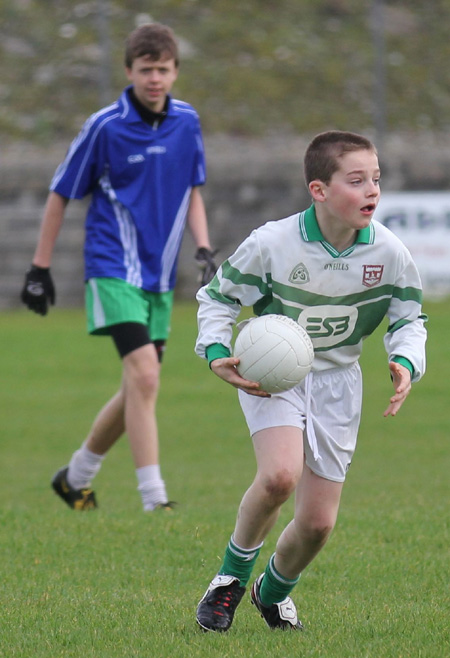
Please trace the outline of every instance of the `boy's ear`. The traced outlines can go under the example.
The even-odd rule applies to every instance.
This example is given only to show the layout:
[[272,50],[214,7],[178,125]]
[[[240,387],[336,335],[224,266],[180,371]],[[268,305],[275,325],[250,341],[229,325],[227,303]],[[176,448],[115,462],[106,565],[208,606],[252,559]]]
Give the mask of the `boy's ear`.
[[309,191],[314,201],[324,201],[326,197],[325,190],[325,185],[322,181],[318,180],[313,180],[308,184]]

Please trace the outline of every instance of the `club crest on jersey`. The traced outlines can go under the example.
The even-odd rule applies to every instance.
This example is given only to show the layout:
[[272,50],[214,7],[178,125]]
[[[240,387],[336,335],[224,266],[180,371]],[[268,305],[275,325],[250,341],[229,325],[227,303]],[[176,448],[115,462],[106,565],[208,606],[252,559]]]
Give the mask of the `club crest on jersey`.
[[384,265],[363,265],[363,275],[362,282],[364,286],[368,287],[372,287],[380,283],[384,269]]
[[296,284],[305,284],[309,282],[310,278],[309,273],[306,267],[303,263],[299,263],[292,271],[289,277],[289,282]]

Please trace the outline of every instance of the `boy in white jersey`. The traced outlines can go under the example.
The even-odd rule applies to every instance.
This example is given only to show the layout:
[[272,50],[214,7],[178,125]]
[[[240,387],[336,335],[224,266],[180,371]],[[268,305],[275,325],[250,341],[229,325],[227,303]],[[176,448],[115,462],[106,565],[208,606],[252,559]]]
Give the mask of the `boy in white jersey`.
[[[396,415],[411,390],[411,382],[419,380],[425,368],[426,317],[422,314],[420,277],[408,251],[388,229],[372,219],[380,197],[380,173],[376,149],[368,139],[353,133],[332,131],[318,135],[310,144],[305,154],[305,177],[313,203],[307,211],[275,222],[270,222],[252,232],[229,259],[222,264],[212,282],[197,293],[199,330],[196,348],[198,355],[208,360],[213,373],[238,389],[239,399],[253,440],[258,472],[240,504],[234,531],[226,548],[222,565],[197,607],[197,623],[206,631],[228,631],[264,541],[277,519],[281,506],[295,491],[295,515],[278,538],[275,551],[265,569],[252,586],[250,599],[270,628],[302,630],[294,604],[289,595],[303,571],[325,544],[336,522],[343,483],[355,449],[361,409],[362,385],[358,359],[364,338],[371,334],[386,315],[389,326],[384,340],[394,392],[383,415]],[[242,306],[252,306],[256,315],[275,313],[290,316],[307,329],[316,350],[312,372],[293,390],[270,396],[256,383],[241,378],[236,369],[238,359],[231,357],[232,328]]]
[[88,510],[97,506],[95,495],[90,486],[107,452],[126,430],[128,434],[144,511],[172,508],[160,470],[158,434],[155,410],[159,385],[160,364],[169,332],[178,257],[185,225],[189,226],[197,248],[196,258],[203,272],[204,283],[210,281],[215,268],[209,241],[206,214],[200,190],[205,181],[204,151],[198,114],[189,104],[172,98],[170,92],[178,74],[178,48],[172,29],[153,22],[138,28],[128,36],[125,51],[125,71],[130,83],[118,100],[91,116],[71,145],[65,159],[57,169],[51,184],[37,247],[22,292],[22,301],[34,312],[45,315],[55,296],[50,269],[52,255],[68,201],[91,195],[86,221],[85,256],[86,303],[89,334],[111,336],[122,360],[122,385],[116,395],[101,409],[80,449],[74,453],[68,466],[59,470],[51,481],[55,492],[73,509]]

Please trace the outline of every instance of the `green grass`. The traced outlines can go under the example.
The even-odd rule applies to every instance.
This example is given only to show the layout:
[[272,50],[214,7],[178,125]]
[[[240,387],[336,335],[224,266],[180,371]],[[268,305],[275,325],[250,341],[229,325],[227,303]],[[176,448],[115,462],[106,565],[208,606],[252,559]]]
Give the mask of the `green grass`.
[[[218,380],[192,351],[196,332],[194,305],[177,304],[174,316],[173,331],[164,365],[159,411],[163,471],[171,497],[181,503],[175,515],[142,513],[128,445],[125,439],[110,453],[95,483],[101,507],[94,513],[78,514],[64,507],[50,490],[49,479],[79,445],[100,405],[114,393],[120,379],[120,364],[108,339],[86,337],[82,311],[53,310],[45,320],[24,310],[0,314],[1,365],[0,390],[1,435],[0,528],[2,610],[0,617],[0,656],[10,658],[129,658],[289,657],[326,658],[446,658],[449,654],[448,543],[449,460],[448,441],[448,387],[446,383],[450,353],[448,338],[449,303],[429,303],[425,309],[429,314],[429,370],[396,418],[382,418],[391,390],[380,333],[368,340],[362,363],[365,376],[364,410],[359,445],[344,491],[339,521],[330,542],[305,573],[293,595],[307,630],[302,635],[270,632],[245,598],[227,635],[203,635],[194,623],[195,605],[217,568],[234,523],[237,506],[254,473],[253,453],[234,390]],[[289,502],[263,548],[256,574],[273,551],[276,537],[293,510]]]

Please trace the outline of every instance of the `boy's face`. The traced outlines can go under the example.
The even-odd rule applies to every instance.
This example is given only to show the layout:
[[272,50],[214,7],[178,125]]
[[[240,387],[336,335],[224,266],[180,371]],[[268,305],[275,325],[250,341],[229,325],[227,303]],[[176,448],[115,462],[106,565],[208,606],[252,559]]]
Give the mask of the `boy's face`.
[[339,168],[333,175],[328,184],[318,181],[313,181],[310,185],[310,190],[315,201],[319,204],[322,217],[334,224],[335,228],[354,230],[359,230],[369,225],[380,198],[380,170],[376,153],[371,150],[360,150],[349,152],[339,158]]
[[156,61],[146,56],[134,59],[131,68],[126,67],[126,74],[133,86],[136,97],[147,108],[155,112],[159,112],[163,110],[167,94],[169,93],[178,75],[178,69],[173,59],[161,59]]

